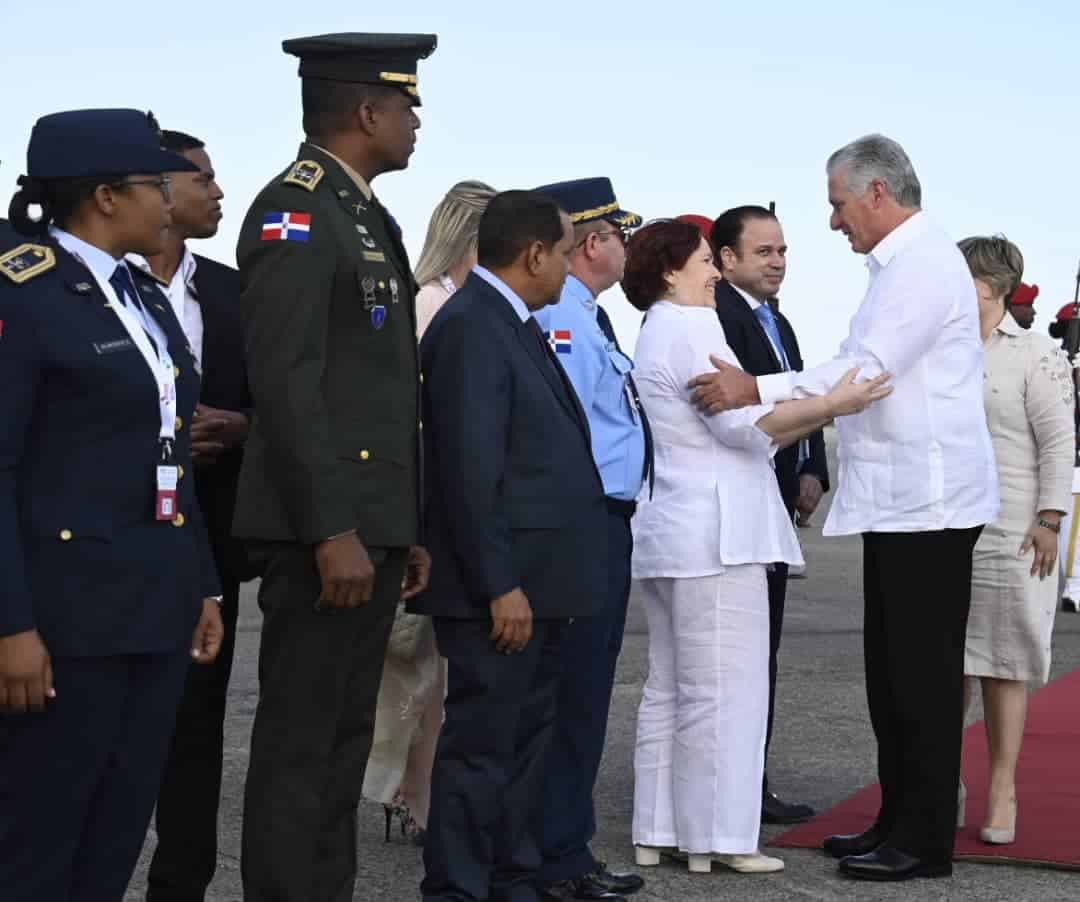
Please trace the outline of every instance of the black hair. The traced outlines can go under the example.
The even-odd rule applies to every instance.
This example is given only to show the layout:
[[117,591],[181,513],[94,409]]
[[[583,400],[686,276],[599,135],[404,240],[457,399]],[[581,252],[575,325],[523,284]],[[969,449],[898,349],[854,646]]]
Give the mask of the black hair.
[[[41,180],[22,176],[17,180],[20,188],[12,198],[9,206],[8,215],[13,229],[27,237],[42,237],[47,234],[48,225],[54,223],[63,229],[83,204],[93,196],[97,188],[104,184],[118,189],[122,183],[122,177],[93,177]],[[40,218],[35,219],[29,215],[29,206],[40,205],[42,212]]]
[[161,130],[160,135],[160,142],[162,149],[173,153],[180,154],[185,152],[204,148],[205,144],[202,140],[189,134],[173,130]]
[[303,128],[306,136],[311,139],[324,138],[348,130],[351,116],[357,107],[365,103],[377,106],[391,96],[399,92],[399,88],[382,85],[353,83],[303,77],[301,85],[301,99],[303,115]]
[[738,243],[747,222],[752,219],[778,220],[775,214],[763,207],[755,205],[745,205],[729,209],[721,214],[713,223],[710,233],[710,242],[718,255],[724,246],[729,248],[738,255]]
[[486,268],[502,268],[510,265],[533,243],[538,241],[550,248],[564,237],[562,217],[563,212],[557,203],[548,196],[533,191],[509,190],[495,195],[489,202],[479,223],[478,240],[478,263]]

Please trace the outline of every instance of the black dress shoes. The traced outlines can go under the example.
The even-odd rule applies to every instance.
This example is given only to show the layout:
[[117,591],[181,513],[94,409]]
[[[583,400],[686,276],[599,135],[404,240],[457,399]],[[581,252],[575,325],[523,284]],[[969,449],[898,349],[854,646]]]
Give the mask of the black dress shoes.
[[805,804],[787,803],[780,799],[773,793],[766,791],[762,797],[761,821],[765,824],[775,824],[788,825],[802,823],[814,817],[815,813],[813,808]]
[[643,878],[637,874],[629,872],[611,872],[604,862],[597,862],[596,870],[582,878],[579,882],[588,882],[601,887],[610,892],[626,895],[632,894],[643,888],[645,882]]
[[550,884],[545,889],[544,898],[550,902],[569,902],[569,900],[584,900],[594,902],[626,902],[625,897],[641,889],[644,885],[644,880],[639,875],[631,873],[616,873],[609,871],[604,863],[598,862],[594,871],[579,878]]
[[886,844],[867,854],[843,858],[839,865],[840,873],[851,878],[875,881],[901,881],[919,877],[933,878],[950,876],[952,872],[952,862],[930,862],[908,854],[894,847]]
[[841,859],[853,856],[862,856],[874,851],[885,842],[886,837],[875,825],[860,834],[836,835],[826,838],[823,843],[824,852],[834,858]]
[[580,877],[580,879],[555,882],[544,887],[542,898],[547,902],[572,902],[572,900],[593,900],[593,902],[626,902],[626,898],[619,894],[604,889],[593,882]]

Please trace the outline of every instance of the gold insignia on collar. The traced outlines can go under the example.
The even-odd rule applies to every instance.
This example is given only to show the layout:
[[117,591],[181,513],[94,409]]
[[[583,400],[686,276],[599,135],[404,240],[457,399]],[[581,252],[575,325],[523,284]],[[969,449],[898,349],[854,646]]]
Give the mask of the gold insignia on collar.
[[0,272],[14,283],[23,283],[53,268],[57,264],[54,252],[50,247],[37,244],[25,243],[3,254],[0,258]]
[[319,163],[309,160],[302,160],[295,163],[283,181],[284,184],[295,184],[312,193],[325,174],[324,169]]

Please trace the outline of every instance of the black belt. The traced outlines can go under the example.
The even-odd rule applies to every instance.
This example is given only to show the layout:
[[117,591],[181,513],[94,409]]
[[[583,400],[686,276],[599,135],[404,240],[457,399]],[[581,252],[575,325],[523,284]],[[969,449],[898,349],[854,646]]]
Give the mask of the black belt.
[[609,512],[630,519],[636,511],[636,502],[606,497],[606,501]]

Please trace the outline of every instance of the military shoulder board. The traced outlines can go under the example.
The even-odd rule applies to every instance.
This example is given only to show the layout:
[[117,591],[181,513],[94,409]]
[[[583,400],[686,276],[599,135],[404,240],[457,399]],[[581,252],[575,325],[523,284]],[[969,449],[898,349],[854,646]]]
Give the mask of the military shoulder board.
[[319,163],[309,160],[302,160],[295,163],[283,181],[284,184],[293,184],[299,186],[312,193],[324,175],[324,169]]
[[0,272],[14,283],[23,283],[53,268],[57,264],[54,252],[49,246],[27,243],[19,246],[7,252],[0,256]]

